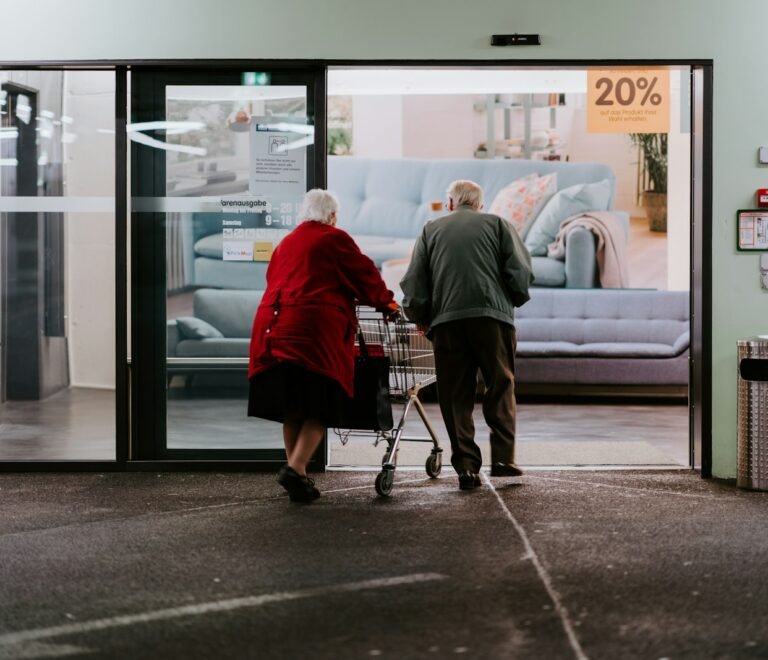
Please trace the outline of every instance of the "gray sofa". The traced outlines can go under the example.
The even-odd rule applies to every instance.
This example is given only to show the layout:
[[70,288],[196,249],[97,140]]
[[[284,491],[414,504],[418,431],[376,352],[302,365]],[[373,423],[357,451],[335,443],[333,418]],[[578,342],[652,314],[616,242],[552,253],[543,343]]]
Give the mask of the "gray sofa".
[[[609,209],[614,205],[615,177],[609,166],[599,164],[517,160],[450,160],[370,159],[330,156],[328,160],[328,188],[339,196],[341,205],[340,226],[353,236],[363,251],[381,268],[385,261],[408,258],[424,223],[443,212],[431,211],[431,202],[444,201],[447,187],[453,180],[464,178],[475,180],[485,189],[486,207],[490,206],[498,192],[510,183],[532,173],[542,175],[556,172],[558,190],[582,183],[595,183],[607,179],[611,186]],[[238,262],[222,260],[221,216],[217,213],[189,213],[180,217],[184,284],[189,286],[246,289],[264,289],[267,262]],[[564,261],[537,255],[532,259],[537,286],[581,288],[599,287],[595,253],[595,237],[585,228],[575,228],[569,233]],[[628,237],[629,219],[627,213],[615,212],[623,224]]]
[[558,290],[534,289],[530,301],[516,311],[517,338],[516,379],[521,383],[582,385],[673,386],[687,386],[689,376],[689,293],[684,291],[621,290]]
[[[515,312],[518,341],[515,378],[520,384],[684,386],[688,384],[689,312],[688,293],[683,291],[533,289],[531,300]],[[184,335],[177,320],[168,321],[168,357],[173,358],[247,358],[253,316],[263,293],[259,291],[200,289],[193,294],[194,317],[208,323],[221,333],[222,337],[193,338]]]
[[222,337],[205,337],[201,331],[194,332],[193,323],[185,323],[186,317],[167,321],[167,357],[172,358],[238,358],[247,357],[251,331],[255,312],[262,298],[263,291],[200,289],[193,293],[193,318],[211,326],[220,333]]

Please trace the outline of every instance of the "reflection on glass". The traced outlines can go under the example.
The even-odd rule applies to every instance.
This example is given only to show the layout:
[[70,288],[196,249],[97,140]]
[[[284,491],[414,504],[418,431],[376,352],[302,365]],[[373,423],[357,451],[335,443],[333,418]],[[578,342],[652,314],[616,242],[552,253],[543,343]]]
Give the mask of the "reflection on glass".
[[194,198],[198,203],[171,211],[166,215],[168,348],[168,448],[230,449],[235,448],[267,449],[283,447],[279,424],[247,418],[247,360],[252,320],[266,285],[266,270],[273,250],[295,225],[298,209],[307,187],[307,147],[313,143],[314,129],[308,120],[305,86],[170,86],[166,88],[165,129],[166,187],[169,205],[176,198]]
[[0,428],[0,460],[110,460],[115,458],[114,213],[114,137],[97,130],[114,125],[114,72],[0,71]]

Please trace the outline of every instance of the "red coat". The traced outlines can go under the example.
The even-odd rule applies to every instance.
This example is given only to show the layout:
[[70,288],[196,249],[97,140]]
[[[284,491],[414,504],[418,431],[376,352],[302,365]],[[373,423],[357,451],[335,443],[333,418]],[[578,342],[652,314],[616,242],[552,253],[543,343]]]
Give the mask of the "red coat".
[[255,316],[250,345],[249,378],[282,362],[298,363],[311,371],[336,380],[349,395],[353,395],[354,360],[353,354],[356,329],[355,303],[381,308],[393,301],[393,293],[388,290],[372,260],[363,254],[353,240],[345,231],[314,221],[304,221],[284,238],[273,253],[267,272],[267,288]]

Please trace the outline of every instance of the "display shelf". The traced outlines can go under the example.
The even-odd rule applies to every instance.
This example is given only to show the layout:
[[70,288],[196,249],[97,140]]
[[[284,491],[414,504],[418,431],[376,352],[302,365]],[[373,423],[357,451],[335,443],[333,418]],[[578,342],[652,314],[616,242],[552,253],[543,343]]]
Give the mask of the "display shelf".
[[[534,147],[532,143],[532,126],[533,110],[549,109],[549,129],[556,128],[557,117],[556,112],[559,105],[535,103],[533,94],[521,94],[521,102],[500,102],[495,94],[489,94],[484,104],[475,104],[475,110],[486,112],[487,128],[486,151],[483,157],[480,150],[475,151],[475,157],[496,158],[518,158],[531,159],[534,153],[553,150],[553,146],[539,147]],[[521,151],[519,155],[497,155],[496,144],[496,112],[499,108],[503,111],[504,133],[504,140],[509,141],[515,139],[520,140]],[[512,138],[512,111],[523,111],[523,136],[519,138]],[[554,150],[558,151],[562,150],[562,145],[557,145]]]

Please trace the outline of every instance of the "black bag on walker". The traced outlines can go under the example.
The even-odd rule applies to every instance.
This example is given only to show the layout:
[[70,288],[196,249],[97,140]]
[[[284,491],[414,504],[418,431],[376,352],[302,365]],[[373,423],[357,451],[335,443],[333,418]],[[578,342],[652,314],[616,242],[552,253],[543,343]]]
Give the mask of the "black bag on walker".
[[355,357],[354,374],[354,396],[345,406],[339,428],[376,431],[387,431],[393,429],[393,418],[391,402],[389,395],[389,358],[385,356],[381,346],[368,346],[363,338],[362,333],[358,332],[358,344]]

